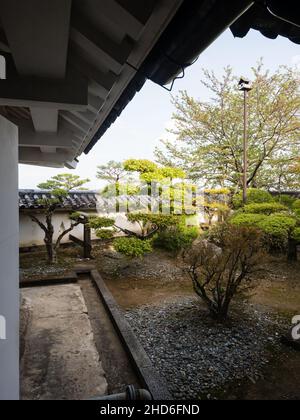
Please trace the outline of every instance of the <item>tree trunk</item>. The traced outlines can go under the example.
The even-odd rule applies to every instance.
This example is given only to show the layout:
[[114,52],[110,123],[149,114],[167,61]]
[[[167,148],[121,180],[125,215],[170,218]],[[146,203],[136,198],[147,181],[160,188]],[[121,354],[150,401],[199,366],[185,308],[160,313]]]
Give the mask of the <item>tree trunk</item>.
[[52,242],[52,241],[45,240],[46,250],[47,250],[48,262],[51,264],[56,264],[57,262],[57,253],[53,243]]
[[295,240],[291,238],[289,238],[288,245],[288,261],[295,262],[293,261],[297,261],[297,246],[298,242]]
[[223,307],[219,310],[214,309],[214,311],[211,307],[210,310],[211,316],[217,321],[222,323],[226,321],[228,317],[228,315],[229,307],[227,306],[225,307]]
[[45,242],[47,253],[48,258],[48,262],[51,264],[55,264],[57,261],[57,255],[55,247],[53,241],[54,230],[52,224],[49,223],[49,219],[48,222],[48,228],[46,233],[45,234],[44,242]]

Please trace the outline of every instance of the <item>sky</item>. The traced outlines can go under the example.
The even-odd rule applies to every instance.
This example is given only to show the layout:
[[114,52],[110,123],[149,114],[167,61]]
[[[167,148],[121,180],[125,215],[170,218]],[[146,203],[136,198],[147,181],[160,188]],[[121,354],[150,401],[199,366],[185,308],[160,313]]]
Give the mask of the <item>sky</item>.
[[221,77],[224,67],[230,64],[233,68],[237,76],[251,77],[251,68],[262,57],[266,67],[273,71],[277,69],[279,65],[300,65],[300,46],[291,42],[287,39],[282,37],[273,40],[263,37],[260,33],[253,30],[244,39],[234,38],[229,30],[221,36],[203,53],[195,64],[187,69],[185,78],[176,81],[172,94],[149,81],[122,113],[120,117],[99,141],[88,155],[81,155],[76,170],[58,169],[45,168],[26,165],[19,165],[19,188],[34,188],[40,183],[59,173],[72,173],[91,180],[85,187],[92,189],[98,189],[101,183],[96,179],[97,165],[104,164],[111,160],[122,161],[130,158],[155,159],[153,154],[155,147],[159,145],[160,140],[167,137],[166,128],[170,127],[172,114],[174,110],[171,100],[171,95],[176,95],[181,90],[187,90],[190,95],[203,100],[209,100],[207,89],[201,84],[202,68],[213,70]]

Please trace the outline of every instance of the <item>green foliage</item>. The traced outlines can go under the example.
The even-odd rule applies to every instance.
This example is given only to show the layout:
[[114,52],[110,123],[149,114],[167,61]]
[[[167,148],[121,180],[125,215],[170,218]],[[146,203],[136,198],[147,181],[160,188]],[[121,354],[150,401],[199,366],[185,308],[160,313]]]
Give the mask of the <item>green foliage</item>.
[[199,235],[199,229],[195,226],[190,227],[182,226],[173,226],[169,227],[156,235],[153,242],[154,247],[163,249],[174,252],[177,252],[187,248],[196,240]]
[[186,178],[186,173],[182,169],[171,166],[164,166],[160,167],[155,163],[148,160],[131,159],[124,162],[124,168],[130,172],[138,172],[140,175],[140,179],[148,184],[152,182],[162,182],[168,180],[179,179],[179,178],[183,179]]
[[109,240],[113,238],[114,236],[115,230],[103,229],[97,229],[96,231],[96,235],[98,239],[103,240]]
[[296,226],[296,219],[292,217],[288,217],[284,215],[278,214],[273,214],[260,222],[259,227],[266,233],[274,237],[279,239],[286,240],[291,232],[293,231]]
[[227,188],[216,188],[212,189],[206,189],[205,188],[204,193],[208,195],[219,196],[225,196],[230,194],[230,190]]
[[132,182],[125,183],[121,183],[117,182],[119,183],[110,184],[106,185],[104,189],[101,192],[101,196],[105,198],[109,198],[116,197],[124,195],[129,196],[133,196],[139,194],[141,190],[140,186],[139,186]]
[[47,181],[38,185],[38,188],[51,191],[53,195],[57,195],[60,196],[65,193],[75,189],[80,189],[85,183],[89,182],[89,179],[81,179],[80,176],[75,175],[71,174],[59,174],[52,177]]
[[[268,192],[264,190],[253,188],[249,188],[247,194],[247,204],[264,203],[270,203],[274,202],[274,199],[272,195]],[[242,207],[243,205],[243,194],[241,190],[239,193],[235,194],[232,200],[234,208],[237,209]]]
[[144,225],[148,224],[153,225],[155,225],[159,230],[163,230],[171,226],[175,226],[181,223],[182,223],[183,219],[181,216],[167,215],[162,214],[142,213],[128,213],[127,216],[128,221],[132,223],[141,223]]
[[269,247],[284,248],[286,245],[289,237],[293,232],[295,228],[297,223],[296,218],[292,216],[288,216],[284,214],[276,213],[271,215],[257,214],[238,213],[231,218],[231,223],[238,226],[253,226],[259,228],[265,235],[266,242],[271,246]]
[[96,235],[98,239],[105,240],[112,239],[114,235],[115,231],[114,226],[115,220],[111,218],[105,217],[100,217],[94,216],[89,218],[88,223],[88,224],[90,228],[95,230]]
[[158,166],[153,162],[149,160],[137,159],[129,159],[124,162],[124,168],[126,171],[133,172],[138,172],[142,174],[149,173],[155,173],[158,168]]
[[291,237],[295,240],[300,244],[300,227],[296,227],[292,233]]
[[300,199],[296,199],[298,200],[295,200],[292,206],[292,209],[295,210],[300,210]]
[[[191,179],[204,180],[211,186],[225,186],[242,189],[243,155],[242,139],[243,127],[242,109],[243,97],[236,86],[241,75],[234,75],[233,69],[227,66],[222,77],[209,70],[203,70],[202,82],[208,93],[209,101],[197,100],[186,91],[180,92],[178,96],[173,98],[174,111],[172,121],[173,128],[169,130],[173,137],[162,141],[162,147],[156,149],[156,160],[162,165],[172,165],[183,168]],[[300,135],[299,115],[300,106],[299,83],[299,72],[292,68],[280,66],[274,73],[266,69],[261,60],[252,70],[253,88],[248,97],[249,112],[248,127],[248,186],[260,188],[280,190],[297,188],[300,183],[299,157]]]
[[113,226],[115,222],[115,220],[111,218],[106,217],[102,217],[92,216],[94,217],[90,217],[88,222],[90,228],[95,229],[108,228]]
[[97,174],[97,178],[103,180],[107,181],[111,184],[112,183],[116,183],[120,182],[120,180],[127,177],[128,173],[124,168],[124,167],[123,163],[114,161],[110,161],[106,164],[104,165],[100,165],[96,168],[98,169]]
[[177,179],[185,179],[186,177],[186,173],[182,169],[173,167],[161,167],[163,168],[159,168],[158,172],[161,174],[162,178]]
[[275,202],[273,203],[256,203],[245,205],[242,209],[243,212],[253,214],[262,214],[269,215],[274,213],[287,212],[289,209],[284,205],[280,203]]
[[74,220],[75,221],[79,220],[82,216],[80,212],[74,212],[69,215],[70,220]]
[[258,214],[256,214],[236,213],[230,220],[230,224],[231,223],[237,226],[260,226],[258,225],[268,217],[266,215]]
[[137,238],[129,237],[125,237],[123,238],[119,238],[114,241],[114,246],[117,252],[119,252],[131,258],[137,258],[135,257],[141,258],[147,253],[151,252],[152,250],[152,246],[151,241],[147,240],[142,240]]
[[295,197],[289,195],[283,194],[282,194],[275,197],[275,201],[280,203],[285,206],[291,209],[292,207],[293,209],[293,205],[295,202]]

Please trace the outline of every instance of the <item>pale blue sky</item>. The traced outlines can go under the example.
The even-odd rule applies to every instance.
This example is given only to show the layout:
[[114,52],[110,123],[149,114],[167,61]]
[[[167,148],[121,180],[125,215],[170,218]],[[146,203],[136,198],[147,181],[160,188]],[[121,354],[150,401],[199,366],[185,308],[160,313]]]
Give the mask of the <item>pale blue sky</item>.
[[[165,129],[170,123],[173,110],[170,93],[149,81],[142,90],[127,107],[120,117],[88,155],[82,155],[76,171],[70,171],[63,169],[52,169],[23,165],[19,165],[19,182],[20,188],[35,188],[37,184],[58,173],[65,172],[72,172],[92,181],[86,186],[95,189],[100,185],[95,177],[97,165],[105,163],[110,160],[122,161],[129,158],[143,158],[152,159],[154,150],[160,139],[166,136]],[[184,79],[176,81],[172,95],[176,94],[180,90],[186,89],[189,94],[197,98],[207,99],[207,92],[201,83],[201,68],[213,69],[217,74],[221,75],[224,67],[230,64],[235,70],[235,74],[247,77],[250,73],[250,69],[262,56],[267,68],[274,70],[280,65],[290,65],[300,63],[300,47],[286,39],[281,37],[275,40],[269,40],[256,31],[251,31],[245,39],[234,39],[229,29],[204,52],[193,66],[186,70],[186,75]]]

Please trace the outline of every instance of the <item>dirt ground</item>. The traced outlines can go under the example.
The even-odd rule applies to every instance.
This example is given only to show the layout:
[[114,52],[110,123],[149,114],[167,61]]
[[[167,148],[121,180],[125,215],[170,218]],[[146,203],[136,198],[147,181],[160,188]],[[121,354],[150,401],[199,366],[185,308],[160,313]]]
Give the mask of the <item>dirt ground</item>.
[[[94,263],[106,282],[110,290],[119,304],[124,310],[146,305],[157,305],[180,300],[180,298],[194,295],[191,283],[183,269],[182,260],[164,252],[157,251],[141,260],[129,260],[113,251],[110,245],[94,247]],[[265,265],[266,272],[256,279],[250,302],[251,308],[259,312],[270,313],[286,322],[287,331],[291,324],[292,317],[300,313],[300,261],[293,264],[287,263],[285,256],[273,256]],[[282,353],[274,355],[263,376],[256,384],[241,384],[225,397],[229,399],[300,399],[300,352],[287,348]],[[30,254],[21,255],[21,266],[23,275],[31,277],[42,277],[45,255],[41,252]],[[58,272],[67,272],[71,270],[73,265],[80,261],[80,250],[76,248],[61,250]]]

